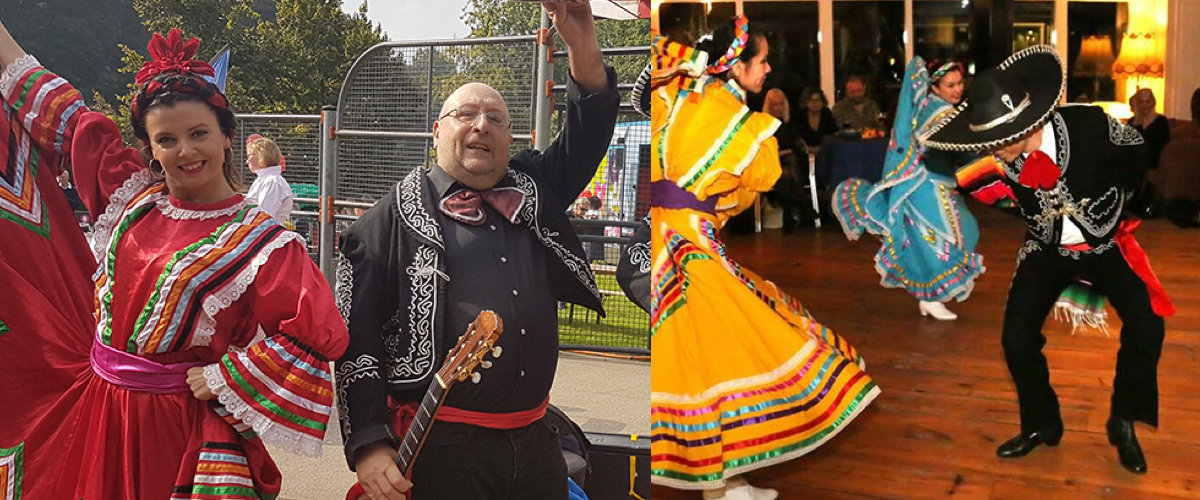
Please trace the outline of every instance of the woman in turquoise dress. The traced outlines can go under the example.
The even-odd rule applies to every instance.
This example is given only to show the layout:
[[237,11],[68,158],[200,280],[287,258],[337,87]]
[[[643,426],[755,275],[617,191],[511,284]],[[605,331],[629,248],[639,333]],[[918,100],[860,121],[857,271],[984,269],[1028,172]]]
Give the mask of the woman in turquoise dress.
[[974,252],[978,237],[978,225],[956,190],[955,169],[973,159],[963,154],[927,149],[919,144],[918,137],[946,116],[962,98],[963,67],[957,63],[935,63],[927,67],[923,58],[914,57],[907,68],[881,180],[877,185],[861,179],[850,179],[838,185],[833,196],[833,209],[848,239],[857,240],[866,231],[880,238],[882,245],[875,258],[876,269],[882,277],[881,285],[888,288],[903,288],[918,300],[920,314],[940,320],[953,320],[958,317],[943,305],[951,300],[964,301],[971,292],[976,278],[985,271],[982,256]]

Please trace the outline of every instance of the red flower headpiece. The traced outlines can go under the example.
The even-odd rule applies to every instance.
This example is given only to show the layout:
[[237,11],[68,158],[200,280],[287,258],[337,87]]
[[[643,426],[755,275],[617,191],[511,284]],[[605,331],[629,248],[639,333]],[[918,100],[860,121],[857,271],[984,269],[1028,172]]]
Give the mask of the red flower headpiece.
[[166,39],[156,32],[147,47],[153,59],[145,63],[135,77],[135,82],[141,87],[132,105],[132,117],[139,122],[154,97],[164,92],[176,92],[192,94],[200,97],[214,107],[228,109],[229,105],[225,97],[214,84],[202,78],[202,76],[214,76],[215,72],[211,65],[203,61],[193,60],[199,45],[198,39],[193,38],[184,43],[179,28],[171,29]]
[[155,33],[148,45],[149,50],[152,60],[145,63],[135,77],[135,81],[138,85],[142,85],[156,76],[165,73],[191,73],[207,76],[214,76],[215,72],[211,65],[206,62],[193,60],[199,45],[199,39],[193,38],[183,43],[181,32],[177,27],[169,32],[168,36],[165,40],[161,34]]

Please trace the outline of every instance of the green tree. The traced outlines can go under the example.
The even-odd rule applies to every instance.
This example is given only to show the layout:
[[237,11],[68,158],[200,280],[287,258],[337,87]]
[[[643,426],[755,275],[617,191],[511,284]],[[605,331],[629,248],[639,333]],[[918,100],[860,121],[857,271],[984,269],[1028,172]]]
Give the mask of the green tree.
[[[539,29],[542,9],[539,3],[504,0],[468,0],[460,19],[471,28],[471,37],[485,37],[523,35],[535,33]],[[648,19],[634,20],[617,20],[599,19],[595,21],[598,44],[601,48],[647,46],[650,41],[650,23]],[[633,83],[644,67],[648,59],[647,55],[607,56],[604,61],[615,69],[619,83]],[[464,72],[456,78],[463,79],[468,73],[477,80],[487,82],[495,86],[529,79],[523,73],[503,68],[495,68],[484,74]],[[496,48],[473,48],[467,49],[456,49],[454,58],[467,61],[485,59],[480,53],[500,50]],[[564,84],[568,80],[569,65],[566,59],[560,59],[555,66],[553,81]],[[566,45],[559,36],[555,36],[555,49],[565,49]],[[641,116],[621,115],[618,121],[641,120]],[[552,129],[557,130],[561,117],[556,113],[552,118]],[[528,57],[527,53],[511,53],[508,57]],[[627,94],[622,100],[627,100]]]
[[[198,58],[209,59],[225,46],[232,50],[225,92],[234,110],[243,113],[274,113],[317,114],[322,106],[336,103],[342,82],[355,58],[369,47],[385,40],[380,27],[370,22],[366,16],[366,2],[353,15],[341,12],[341,0],[266,0],[274,6],[273,16],[263,16],[263,0],[133,0],[133,5],[148,32],[165,33],[174,28],[180,28],[185,38],[198,37],[201,42]],[[129,130],[128,108],[136,91],[132,78],[146,60],[142,52],[121,44],[124,66],[117,71],[129,75],[128,92],[117,99],[123,104],[118,110],[104,102],[109,114],[125,130]]]
[[[538,2],[523,2],[507,0],[468,0],[463,9],[462,20],[471,30],[471,37],[511,36],[533,34],[539,29],[542,8]],[[634,20],[613,20],[601,19],[596,21],[597,40],[601,48],[639,46],[647,46],[650,42],[650,23],[648,19]],[[620,82],[632,83],[646,64],[647,56],[615,56],[606,58],[606,63],[614,67]],[[566,80],[567,66],[564,61],[556,66],[555,80],[561,83]],[[555,46],[560,49],[566,48],[560,37],[555,37]]]

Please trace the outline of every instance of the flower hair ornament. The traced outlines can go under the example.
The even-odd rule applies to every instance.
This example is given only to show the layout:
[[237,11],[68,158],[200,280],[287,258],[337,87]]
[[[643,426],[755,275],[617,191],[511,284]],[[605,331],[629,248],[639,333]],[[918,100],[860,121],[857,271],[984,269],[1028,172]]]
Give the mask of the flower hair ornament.
[[740,15],[735,18],[734,39],[725,53],[720,58],[707,68],[707,73],[711,75],[717,75],[726,72],[739,60],[741,55],[749,41],[749,23],[748,18],[744,15]]
[[956,70],[962,73],[966,73],[961,63],[954,61],[943,62],[935,61],[930,64],[929,70],[931,82],[937,82],[948,73]]
[[178,92],[192,94],[200,97],[214,107],[228,109],[228,102],[215,85],[205,80],[200,76],[213,76],[215,72],[211,65],[206,62],[193,59],[198,49],[199,41],[196,37],[183,42],[181,31],[177,28],[173,28],[165,39],[161,34],[155,33],[147,46],[152,60],[146,61],[135,77],[135,83],[141,87],[132,105],[132,117],[139,122],[143,117],[144,111],[152,99],[165,92]]

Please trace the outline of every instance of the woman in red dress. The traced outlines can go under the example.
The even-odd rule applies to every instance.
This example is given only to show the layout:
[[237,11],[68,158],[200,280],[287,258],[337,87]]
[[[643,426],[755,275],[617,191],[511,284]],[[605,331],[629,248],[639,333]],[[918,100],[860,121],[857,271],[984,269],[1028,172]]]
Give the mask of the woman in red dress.
[[[9,128],[9,161],[36,173],[37,162],[72,165],[81,197],[97,222],[92,244],[92,300],[38,300],[25,309],[0,308],[12,325],[0,337],[5,359],[21,358],[0,368],[0,384],[6,409],[0,416],[0,497],[53,500],[225,498],[274,498],[280,490],[280,475],[264,445],[310,455],[319,455],[333,400],[329,362],[343,353],[349,337],[327,283],[305,251],[304,241],[235,193],[237,171],[230,148],[236,121],[222,93],[200,76],[213,74],[210,65],[192,59],[199,42],[182,40],[178,29],[150,41],[152,58],[135,77],[140,89],[130,115],[142,149],[124,149],[119,129],[105,115],[87,110],[77,91],[24,52],[0,24],[0,87]],[[63,278],[21,281],[30,297],[79,296],[78,268],[89,264],[79,255],[15,255],[5,250],[21,242],[5,237],[0,243],[6,259],[59,260],[43,263]],[[57,195],[46,208],[62,211]]]

